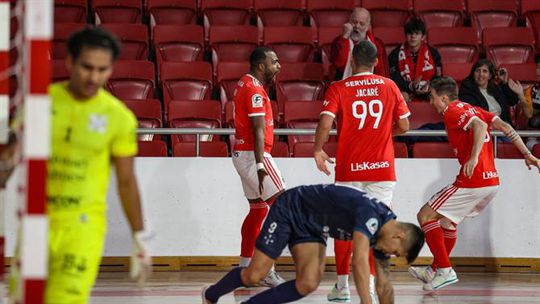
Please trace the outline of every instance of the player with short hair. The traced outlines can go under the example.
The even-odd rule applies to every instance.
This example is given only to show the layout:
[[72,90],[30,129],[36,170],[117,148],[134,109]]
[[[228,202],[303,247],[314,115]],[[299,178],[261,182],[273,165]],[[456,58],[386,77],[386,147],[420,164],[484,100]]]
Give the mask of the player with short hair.
[[[361,189],[390,207],[396,180],[394,165],[394,151],[392,136],[401,134],[407,131],[409,127],[408,117],[410,112],[396,84],[390,79],[372,73],[377,60],[377,49],[370,41],[362,41],[354,47],[352,60],[353,76],[332,84],[326,94],[323,108],[317,129],[314,150],[314,157],[319,170],[329,175],[326,161],[333,162],[323,149],[323,144],[327,141],[329,132],[336,118],[338,131],[338,146],[336,160],[335,183],[350,185]],[[352,249],[352,245],[350,241],[334,240],[338,280],[328,297],[329,301],[350,302],[350,292],[348,282]],[[371,280],[371,294],[375,300],[374,279],[372,275]],[[373,256],[358,257],[373,261]],[[375,275],[372,261],[371,274]]]
[[136,130],[138,121],[127,107],[103,88],[112,72],[114,62],[121,50],[117,40],[107,32],[98,28],[86,28],[71,35],[67,42],[68,56],[65,62],[71,78],[67,81],[53,84],[48,88],[51,99],[51,154],[47,164],[47,211],[49,222],[49,264],[45,298],[45,303],[87,303],[98,272],[104,245],[107,224],[106,199],[111,163],[114,165],[121,202],[131,228],[133,239],[131,274],[134,279],[144,280],[151,266],[151,259],[146,250],[143,219],[138,188],[134,170],[134,157],[137,152]]
[[388,277],[389,255],[406,257],[408,263],[412,263],[416,258],[424,243],[424,236],[421,229],[413,224],[396,221],[394,213],[385,205],[379,202],[366,193],[354,187],[342,185],[309,185],[289,189],[279,196],[269,213],[257,242],[253,260],[247,268],[239,267],[232,270],[214,285],[202,289],[203,304],[217,303],[220,297],[240,287],[256,284],[267,272],[286,246],[288,245],[294,259],[296,268],[296,279],[259,293],[243,303],[247,304],[264,303],[287,303],[299,300],[317,289],[324,271],[327,237],[344,240],[352,240],[354,252],[353,270],[357,289],[363,304],[372,304],[369,292],[369,261],[358,257],[367,257],[370,247],[375,248],[377,264],[377,292],[381,303],[393,303],[394,299],[393,286]]
[[410,267],[409,272],[416,278],[424,282],[424,290],[435,290],[457,282],[458,278],[450,263],[449,256],[454,246],[457,236],[456,229],[458,224],[466,218],[478,215],[494,199],[499,187],[499,179],[495,166],[490,129],[502,131],[522,153],[525,159],[525,163],[530,170],[532,165],[540,169],[540,161],[533,156],[515,130],[507,123],[494,114],[464,102],[458,100],[458,91],[456,82],[451,77],[443,77],[433,81],[431,85],[430,102],[443,117],[450,145],[454,148],[461,167],[454,183],[442,189],[431,198],[420,210],[417,215],[418,220],[425,233],[428,245],[434,257],[433,265],[425,267]]
[[[279,194],[283,192],[285,186],[280,172],[270,154],[273,144],[273,116],[271,102],[264,88],[264,84],[270,84],[275,78],[281,67],[277,55],[271,49],[264,47],[258,47],[250,54],[250,71],[240,78],[234,94],[235,133],[235,141],[233,149],[233,163],[240,177],[245,196],[249,202],[250,210],[245,219],[241,229],[242,240],[241,245],[240,266],[245,267],[249,265],[254,250],[255,242],[259,234],[262,223],[268,212],[268,208]],[[285,281],[272,269],[261,283],[268,286],[276,286]]]

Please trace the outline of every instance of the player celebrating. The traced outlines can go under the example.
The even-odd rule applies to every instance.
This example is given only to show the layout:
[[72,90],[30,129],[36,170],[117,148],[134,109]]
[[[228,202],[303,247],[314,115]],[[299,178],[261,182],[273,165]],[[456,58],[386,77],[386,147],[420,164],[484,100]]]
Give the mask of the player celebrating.
[[[263,86],[272,82],[280,69],[278,58],[273,50],[263,47],[254,49],[250,57],[250,71],[239,80],[234,96],[235,116],[235,141],[233,155],[233,163],[240,177],[245,195],[250,204],[250,210],[244,221],[241,230],[242,237],[241,248],[240,267],[247,267],[253,255],[255,243],[260,231],[261,225],[268,212],[268,208],[285,187],[281,175],[270,154],[273,143],[273,115],[270,100]],[[267,286],[277,286],[285,281],[272,269],[261,283]]]
[[540,161],[531,154],[520,137],[512,127],[497,116],[478,107],[473,106],[458,100],[458,92],[456,83],[452,78],[444,77],[432,82],[430,98],[432,106],[443,116],[450,144],[456,152],[461,168],[454,183],[444,188],[436,194],[422,207],[417,216],[420,224],[425,233],[428,245],[434,257],[433,265],[426,267],[412,267],[408,270],[414,277],[424,282],[424,290],[435,290],[457,282],[458,278],[450,263],[449,256],[456,241],[456,227],[464,218],[478,215],[490,202],[496,194],[499,187],[499,180],[494,161],[493,150],[489,129],[500,130],[510,139],[523,155],[525,159],[525,163],[530,170],[532,165],[540,169]]
[[[336,163],[336,183],[351,185],[364,191],[390,207],[396,178],[394,167],[394,152],[392,136],[406,132],[409,126],[408,117],[410,112],[398,88],[392,80],[372,73],[377,61],[377,49],[370,41],[362,41],[353,48],[353,76],[332,84],[325,97],[324,106],[317,129],[314,150],[314,156],[318,169],[329,175],[326,161],[332,162],[322,148],[328,137],[329,132],[336,116],[339,136]],[[329,301],[350,302],[350,296],[348,281],[352,248],[352,242],[337,240],[334,242],[338,280],[328,297]],[[374,280],[371,276],[371,294],[375,299]],[[372,261],[370,273],[375,274]]]
[[52,142],[50,159],[47,164],[47,209],[49,221],[49,265],[45,299],[46,303],[87,303],[91,289],[96,278],[103,250],[107,220],[105,199],[109,181],[110,163],[114,164],[122,205],[133,232],[133,244],[131,276],[143,281],[151,266],[151,259],[145,248],[143,221],[138,188],[133,164],[137,149],[136,135],[137,119],[123,104],[102,88],[112,72],[113,64],[119,53],[119,42],[108,33],[98,28],[87,28],[73,34],[67,41],[68,56],[66,62],[71,77],[68,81],[50,85],[49,92],[52,100],[51,121]]
[[377,266],[377,291],[381,303],[394,303],[393,286],[388,277],[389,255],[404,256],[410,264],[415,260],[424,243],[423,233],[417,225],[395,221],[396,217],[389,208],[357,188],[343,185],[312,185],[298,187],[288,190],[279,197],[271,209],[257,241],[255,253],[252,262],[247,268],[239,267],[232,270],[213,286],[203,288],[202,294],[203,304],[217,303],[219,298],[237,288],[255,284],[265,275],[284,248],[288,245],[296,265],[296,279],[287,282],[258,294],[242,303],[248,304],[263,303],[287,303],[299,300],[315,290],[318,286],[324,270],[327,236],[343,240],[352,240],[354,249],[353,268],[356,285],[362,303],[368,304],[372,303],[369,293],[369,274],[368,257],[371,246],[376,250]]

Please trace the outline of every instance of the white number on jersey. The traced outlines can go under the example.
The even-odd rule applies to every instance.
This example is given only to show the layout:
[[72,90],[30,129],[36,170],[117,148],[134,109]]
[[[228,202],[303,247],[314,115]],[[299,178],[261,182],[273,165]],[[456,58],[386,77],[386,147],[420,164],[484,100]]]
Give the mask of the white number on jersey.
[[368,116],[375,118],[375,123],[373,124],[373,128],[376,129],[378,128],[383,112],[383,104],[381,100],[374,99],[367,103],[361,100],[353,102],[352,107],[352,113],[354,117],[360,120],[358,130],[363,129],[366,119]]

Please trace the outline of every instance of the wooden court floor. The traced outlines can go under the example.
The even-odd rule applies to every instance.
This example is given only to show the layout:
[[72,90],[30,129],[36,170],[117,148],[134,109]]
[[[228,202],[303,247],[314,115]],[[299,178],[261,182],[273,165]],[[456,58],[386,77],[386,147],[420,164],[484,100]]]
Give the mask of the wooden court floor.
[[[540,303],[540,274],[492,273],[458,273],[460,282],[434,293],[429,293],[422,291],[422,286],[405,272],[392,272],[392,279],[394,283],[396,298],[396,303],[410,304],[417,303],[431,304],[450,303],[482,304],[493,303]],[[118,304],[122,303],[139,304],[188,304],[201,303],[200,296],[200,288],[205,284],[211,283],[222,277],[225,272],[206,272],[184,271],[182,272],[160,272],[154,273],[148,285],[141,290],[128,280],[128,274],[123,272],[113,273],[109,272],[101,273],[92,294],[90,304]],[[327,272],[317,291],[297,303],[331,303],[326,301],[326,295],[333,284],[334,275]],[[220,299],[220,303],[227,304],[238,303],[259,292],[264,288],[252,288],[250,289],[241,289]],[[292,279],[295,274],[291,272],[280,272],[285,279]],[[352,303],[359,303],[358,297],[353,297]]]

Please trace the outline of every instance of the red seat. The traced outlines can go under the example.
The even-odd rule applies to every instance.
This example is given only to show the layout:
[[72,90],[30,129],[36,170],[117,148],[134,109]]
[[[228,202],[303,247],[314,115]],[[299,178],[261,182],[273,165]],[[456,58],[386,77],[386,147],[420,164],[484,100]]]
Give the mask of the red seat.
[[398,27],[378,27],[373,29],[373,32],[376,37],[382,40],[385,46],[385,50],[387,54],[390,54],[395,48],[400,46],[404,43],[406,38],[404,32],[403,25]]
[[452,28],[448,27],[449,28],[431,28],[428,32],[428,40],[430,45],[436,48],[439,52],[444,63],[462,63],[475,62],[479,56],[479,50],[476,32],[474,29],[465,27]]
[[537,35],[540,33],[540,1],[534,0],[521,0],[521,14],[525,19],[527,27],[532,27],[535,31]]
[[443,118],[440,114],[436,112],[435,108],[428,102],[412,102],[408,104],[411,114],[409,118],[410,128],[412,130],[417,129],[423,125],[429,123],[433,123],[442,122]]
[[95,18],[96,24],[111,23],[140,23],[142,14],[142,2],[139,0],[92,0],[92,7],[95,14]]
[[[155,99],[150,99],[146,100],[122,100],[127,106],[134,114],[138,120],[138,128],[160,128],[163,126],[162,119],[162,114],[160,101]],[[137,136],[139,141],[148,141],[157,140],[161,139],[161,136],[152,134],[141,134]]]
[[394,153],[396,158],[408,158],[408,148],[406,144],[401,142],[393,142],[394,149]]
[[276,90],[277,100],[280,107],[280,113],[283,109],[282,104],[288,100],[308,100],[312,101],[317,100],[322,100],[324,96],[324,91],[325,85],[323,81],[324,79],[324,73],[322,65],[317,63],[298,63],[294,64],[283,64],[280,72],[277,76],[276,83]]
[[[293,149],[292,157],[313,157],[313,150],[314,142],[300,142],[295,145]],[[334,158],[336,156],[337,150],[337,143],[335,142],[328,142],[324,144],[323,149],[329,156]]]
[[108,90],[119,99],[144,99],[153,98],[156,85],[155,84],[155,80],[154,63],[147,61],[123,60],[115,62],[112,75],[106,85],[107,90]]
[[272,149],[270,154],[275,158],[277,157],[282,158],[286,158],[290,157],[290,153],[288,145],[286,142],[276,141],[274,141]]
[[86,23],[87,19],[87,12],[88,0],[54,0],[54,23]]
[[516,64],[529,62],[533,62],[534,52],[534,35],[532,30],[528,28],[506,27],[508,28],[486,28],[483,32],[483,42],[486,50],[487,58],[492,60],[496,66],[504,64]]
[[202,10],[204,26],[206,38],[208,37],[209,27],[217,25],[249,25],[253,0],[229,0],[225,1],[221,0],[201,0],[201,10]]
[[164,99],[165,112],[168,112],[168,105],[173,100],[203,100],[211,98],[212,88],[212,68],[209,62],[188,62],[184,63],[168,62],[164,62],[162,66],[160,77]]
[[214,26],[210,28],[209,37],[209,44],[212,54],[212,62],[214,67],[217,67],[219,62],[243,62],[248,61],[251,53],[259,44],[259,36],[257,28],[252,26]]
[[81,23],[54,23],[54,31],[52,44],[51,49],[51,59],[64,59],[67,57],[68,53],[66,45],[66,42],[70,35],[76,32],[85,28],[87,24]]
[[197,0],[147,0],[147,9],[150,21],[151,28],[157,25],[179,25],[196,24],[197,18]]
[[201,26],[195,25],[156,25],[153,30],[153,41],[158,67],[158,74],[161,69],[162,62],[182,62],[203,61],[204,47],[203,30]]
[[218,141],[216,142],[199,142],[199,153],[197,156],[196,146],[196,142],[178,142],[174,144],[173,153],[173,157],[194,157],[198,156],[203,157],[228,157],[228,148],[225,142]]
[[137,156],[140,157],[166,157],[168,156],[166,143],[163,141],[160,140],[156,141],[139,141],[138,144],[138,152]]
[[220,99],[223,105],[228,101],[233,101],[233,94],[236,87],[239,79],[248,72],[250,66],[249,62],[222,62],[217,65],[217,86],[220,92]]
[[506,64],[501,67],[506,68],[510,77],[511,78],[518,81],[526,88],[532,85],[537,82],[536,65],[535,63],[526,63],[522,64]]
[[459,85],[469,74],[473,64],[471,63],[443,63],[442,66],[442,71],[444,76],[448,76],[453,78],[458,84]]
[[[293,129],[299,128],[316,129],[320,115],[323,109],[322,101],[289,101],[285,103],[284,110],[284,121],[285,127]],[[315,135],[288,135],[288,142],[290,147],[294,148],[295,145],[300,142],[315,142]]]
[[453,149],[448,143],[440,142],[420,142],[414,144],[412,150],[412,154],[414,158],[457,158]]
[[497,158],[506,159],[523,159],[523,155],[516,146],[512,143],[497,143]]
[[417,17],[424,21],[426,28],[443,27],[454,27],[463,25],[463,13],[465,10],[465,4],[463,0],[456,0],[452,1],[444,0],[414,0],[414,10]]
[[355,5],[354,1],[350,0],[335,1],[321,0],[307,0],[306,6],[310,19],[310,23],[313,28],[326,27],[342,27],[344,23],[348,22],[353,9],[354,9]]
[[[196,101],[178,101],[174,100],[169,106],[169,112],[167,116],[169,127],[174,128],[221,128],[221,106],[219,102],[214,100]],[[197,135],[171,135],[173,146],[177,142],[183,141],[194,142],[197,140]],[[204,135],[204,134],[199,137],[201,141],[219,141],[220,137],[219,135]]]
[[56,82],[68,80],[70,78],[70,74],[66,67],[66,63],[65,60],[61,59],[57,59],[55,60],[51,60],[52,73],[51,78],[52,82]]
[[148,50],[149,46],[148,31],[146,25],[140,24],[103,24],[101,27],[106,30],[111,32],[119,39],[122,44],[122,50],[118,58],[124,60],[146,60],[148,57]]
[[262,36],[264,27],[279,26],[302,26],[304,14],[304,0],[255,0],[254,3],[257,19],[257,24],[261,38]]
[[291,27],[268,27],[264,29],[264,44],[275,51],[281,63],[302,62],[308,62],[313,60],[314,53],[313,34],[309,28],[293,26]]
[[333,65],[331,61],[332,44],[335,38],[342,34],[343,27],[319,27],[318,30],[318,44],[321,51],[321,58],[325,75],[327,76],[327,79],[334,79],[334,72],[332,69]]
[[472,26],[477,29],[478,36],[479,38],[485,28],[499,27],[511,27],[516,26],[517,20],[517,4],[516,0],[468,0],[468,10],[470,13]]
[[369,10],[371,14],[372,24],[373,27],[402,27],[410,16],[413,9],[412,0],[363,0],[362,3],[363,7]]
[[533,147],[532,152],[535,157],[540,158],[540,144],[535,144]]

